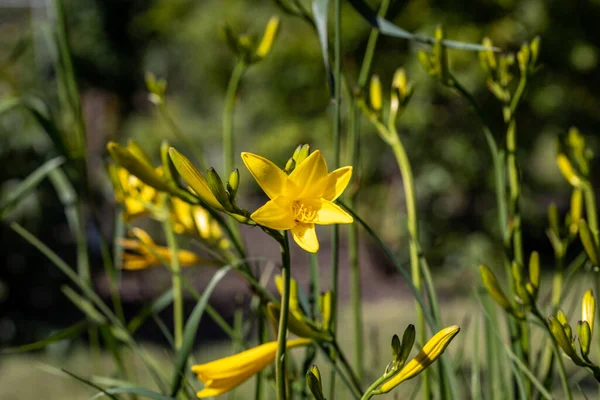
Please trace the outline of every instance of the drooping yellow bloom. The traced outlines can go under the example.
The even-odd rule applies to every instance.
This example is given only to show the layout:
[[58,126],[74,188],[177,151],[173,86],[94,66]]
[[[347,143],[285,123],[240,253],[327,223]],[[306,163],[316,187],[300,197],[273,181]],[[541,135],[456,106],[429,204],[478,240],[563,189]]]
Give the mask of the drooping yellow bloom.
[[[139,228],[133,228],[132,233],[138,240],[130,239],[123,239],[120,242],[124,249],[131,251],[123,255],[123,263],[122,268],[128,270],[138,270],[161,264],[161,258],[170,263],[172,253],[170,248],[157,245],[152,239],[148,233]],[[190,251],[186,250],[179,250],[177,254],[181,266],[187,266],[210,263],[210,261],[202,258]]]
[[[148,214],[151,209],[156,206],[160,199],[160,194],[157,190],[150,186],[145,184],[135,176],[130,173],[124,168],[110,165],[109,170],[113,183],[115,194],[115,200],[124,207],[123,218],[127,221],[131,221],[137,218]],[[159,168],[156,173],[160,173]]]
[[352,173],[352,167],[348,166],[341,168],[329,173],[326,163],[321,153],[317,150],[297,166],[289,176],[272,162],[255,154],[247,153],[242,153],[242,158],[247,168],[271,200],[254,212],[251,217],[256,223],[269,228],[279,230],[291,230],[293,238],[300,247],[309,252],[318,252],[319,244],[316,233],[315,224],[327,225],[353,223],[353,218],[341,208],[333,203],[341,194],[349,183]]
[[400,372],[384,383],[377,392],[380,393],[387,393],[402,382],[413,378],[428,367],[441,356],[447,347],[460,330],[459,325],[455,325],[443,329],[437,333],[424,345],[422,350],[400,370]]
[[[231,390],[238,386],[251,377],[259,372],[275,360],[277,349],[277,341],[273,341],[258,346],[240,353],[204,364],[192,366],[192,371],[197,374],[198,379],[204,382],[205,386],[202,390],[197,393],[197,398],[204,398],[216,396]],[[287,341],[287,349],[302,346],[306,346],[312,342],[308,339],[295,339]]]

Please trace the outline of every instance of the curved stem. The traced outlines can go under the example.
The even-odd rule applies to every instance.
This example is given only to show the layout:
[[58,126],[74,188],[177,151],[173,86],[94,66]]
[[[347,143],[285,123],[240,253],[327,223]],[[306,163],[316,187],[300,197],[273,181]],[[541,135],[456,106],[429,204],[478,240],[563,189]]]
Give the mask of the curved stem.
[[229,81],[225,101],[225,105],[223,115],[223,148],[224,152],[223,156],[224,160],[225,173],[230,173],[233,169],[234,161],[234,152],[233,123],[233,114],[238,87],[242,76],[248,65],[243,61],[241,60],[236,64]]
[[279,239],[282,257],[282,275],[283,285],[278,332],[278,344],[276,356],[276,374],[277,400],[283,400],[287,399],[286,386],[286,373],[285,375],[286,355],[287,325],[288,321],[291,278],[290,269],[290,256],[288,234],[284,233],[282,238]]

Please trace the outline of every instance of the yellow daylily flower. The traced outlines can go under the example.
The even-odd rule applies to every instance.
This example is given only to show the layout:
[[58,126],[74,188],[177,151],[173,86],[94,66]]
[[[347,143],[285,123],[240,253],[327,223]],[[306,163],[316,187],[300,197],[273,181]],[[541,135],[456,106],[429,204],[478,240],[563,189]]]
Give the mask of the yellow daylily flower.
[[400,370],[400,372],[384,383],[377,392],[380,393],[386,393],[405,381],[413,378],[427,368],[436,360],[441,356],[454,337],[459,333],[460,328],[457,324],[443,329],[437,333],[424,345],[422,350]]
[[217,221],[213,219],[205,208],[199,205],[192,205],[176,197],[171,198],[173,225],[173,230],[179,234],[187,234],[197,236],[210,244],[222,249],[226,249],[230,246],[230,242],[224,235]]
[[[204,382],[205,386],[201,391],[197,392],[197,398],[204,398],[217,396],[233,389],[238,386],[251,377],[259,372],[275,360],[278,345],[277,341],[272,341],[234,355],[203,364],[192,366],[192,370],[197,376],[200,381]],[[287,341],[287,349],[291,348],[310,345],[311,340],[307,339],[293,339]]]
[[[150,186],[145,184],[135,176],[130,173],[125,168],[116,166],[110,166],[110,174],[113,182],[115,194],[115,200],[124,207],[123,218],[127,221],[131,221],[137,218],[145,215],[149,213],[151,208],[157,205],[160,200],[160,194],[157,190]],[[156,169],[157,174],[161,173],[160,169]]]
[[[133,228],[132,233],[137,239],[124,239],[119,242],[125,250],[129,250],[131,252],[123,254],[123,263],[122,268],[128,270],[138,270],[161,264],[161,258],[170,263],[172,253],[170,248],[157,245],[146,231],[139,228]],[[211,263],[210,261],[202,258],[190,251],[182,249],[178,251],[177,255],[181,266],[188,266]]]
[[317,150],[296,167],[289,176],[282,170],[266,158],[247,152],[242,153],[242,158],[246,166],[257,182],[271,200],[254,212],[251,217],[255,222],[268,228],[279,230],[291,230],[295,242],[304,250],[314,253],[318,251],[319,245],[314,224],[327,225],[353,223],[353,218],[341,208],[333,203],[342,193],[348,184],[352,174],[352,167],[348,166],[341,168],[329,173],[325,160],[321,153]]

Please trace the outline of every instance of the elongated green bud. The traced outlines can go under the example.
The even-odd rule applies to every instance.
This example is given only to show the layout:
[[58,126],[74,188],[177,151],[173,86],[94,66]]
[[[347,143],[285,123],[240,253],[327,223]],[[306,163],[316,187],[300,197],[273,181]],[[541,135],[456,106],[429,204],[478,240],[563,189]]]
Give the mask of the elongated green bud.
[[509,312],[513,312],[513,308],[509,301],[503,292],[495,275],[490,268],[484,265],[480,265],[480,272],[484,286],[495,301],[504,309]]
[[391,341],[391,346],[392,356],[395,362],[399,359],[399,358],[401,350],[401,343],[399,338],[397,334],[394,334]]
[[206,180],[211,191],[215,197],[224,208],[228,211],[233,211],[233,208],[225,190],[224,184],[215,169],[211,167],[207,171]]
[[401,350],[397,361],[401,366],[405,363],[413,347],[416,335],[415,325],[409,324],[405,330],[403,336],[401,346]]
[[320,372],[316,365],[313,365],[307,372],[306,378],[307,380],[307,385],[313,396],[317,400],[326,400],[323,394],[322,389],[321,377]]
[[589,259],[595,266],[599,266],[600,252],[596,244],[588,225],[585,220],[579,220],[579,235],[585,251]]
[[240,180],[240,176],[239,171],[236,167],[230,174],[228,180],[227,186],[227,190],[228,196],[232,203],[235,198],[239,187]]
[[578,332],[579,341],[582,354],[585,356],[589,355],[592,334],[591,329],[587,321],[579,321],[577,326]]
[[376,112],[380,112],[382,108],[382,88],[380,79],[377,75],[373,75],[371,79],[369,96],[371,108]]
[[570,206],[570,221],[569,230],[572,235],[574,235],[578,232],[579,226],[579,222],[582,218],[583,202],[583,190],[576,188],[572,192]]
[[559,226],[559,218],[558,209],[556,203],[553,202],[549,205],[548,210],[548,221],[550,229],[554,232],[556,236],[559,236],[560,229]]
[[443,42],[445,39],[445,31],[442,25],[437,25],[434,36],[436,40],[433,46],[433,54],[436,60],[436,64],[437,71],[439,75],[438,77],[442,83],[447,84],[449,81],[449,76],[448,72],[449,68],[448,61],[447,50],[445,45]]
[[576,353],[566,332],[563,325],[556,317],[552,316],[548,318],[548,323],[552,334],[556,341],[565,353],[577,364],[582,362]]
[[293,158],[289,158],[287,162],[285,167],[284,170],[285,173],[290,174],[295,169],[296,163],[294,159]]
[[536,294],[539,288],[540,280],[540,269],[539,254],[537,251],[533,251],[530,256],[529,263],[529,280],[534,289]]

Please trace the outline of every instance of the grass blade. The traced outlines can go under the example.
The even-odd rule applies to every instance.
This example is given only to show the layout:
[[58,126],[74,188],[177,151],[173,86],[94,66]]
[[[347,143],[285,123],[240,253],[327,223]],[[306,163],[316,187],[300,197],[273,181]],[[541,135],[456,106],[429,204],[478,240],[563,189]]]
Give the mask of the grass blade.
[[0,220],[17,204],[40,184],[40,182],[54,170],[62,165],[65,161],[64,157],[59,156],[48,161],[43,164],[35,170],[26,178],[20,183],[16,189],[12,191],[8,198],[0,203]]
[[329,57],[328,27],[327,21],[329,5],[329,0],[313,0],[312,6],[315,23],[315,27],[317,31],[319,40],[321,45],[322,55],[330,90],[330,97],[333,97],[333,78],[331,72]]
[[[355,9],[370,25],[379,30],[382,34],[395,37],[402,38],[422,43],[431,45],[435,43],[436,39],[429,37],[417,35],[411,33],[399,27],[382,17],[378,16],[376,12],[370,8],[370,6],[362,0],[349,0],[349,2]],[[478,51],[492,49],[490,50],[498,51],[500,50],[494,47],[490,48],[482,45],[462,42],[449,40],[444,40],[443,43],[446,47],[462,50]]]
[[11,354],[31,351],[40,350],[54,343],[77,336],[83,332],[88,328],[89,324],[88,320],[83,320],[53,334],[44,339],[31,343],[23,345],[17,347],[7,348],[0,350],[0,354]]

